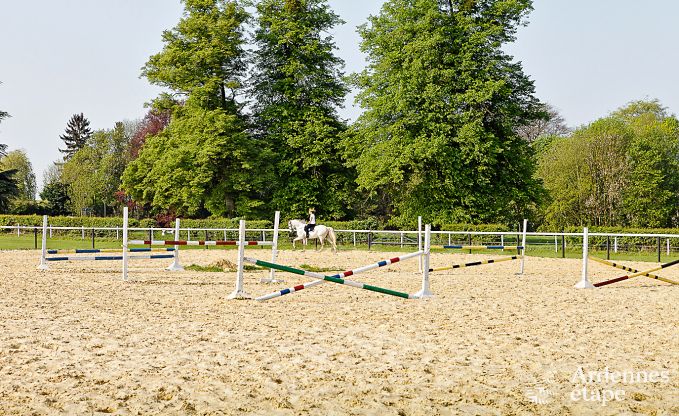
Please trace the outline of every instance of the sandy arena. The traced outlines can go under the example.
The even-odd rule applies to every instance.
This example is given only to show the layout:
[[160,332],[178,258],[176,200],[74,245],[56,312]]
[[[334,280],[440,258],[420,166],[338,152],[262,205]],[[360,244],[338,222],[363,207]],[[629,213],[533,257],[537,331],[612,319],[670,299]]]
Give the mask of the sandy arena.
[[[119,262],[52,263],[50,272],[36,272],[39,251],[3,251],[0,260],[0,414],[99,414],[418,415],[678,415],[679,410],[679,287],[641,277],[596,290],[576,290],[571,287],[579,280],[581,260],[527,258],[525,276],[517,277],[518,261],[431,274],[431,285],[436,297],[428,301],[406,300],[330,283],[265,302],[226,300],[234,288],[235,273],[165,272],[168,260],[132,261],[129,282],[122,282]],[[342,251],[337,254],[283,251],[278,262],[295,267],[305,264],[344,270],[398,255],[394,253]],[[413,293],[421,288],[416,259],[351,277],[359,281]],[[260,295],[312,280],[301,276],[279,273],[287,282],[273,285],[259,284],[263,270],[245,274],[245,288],[250,294]],[[223,258],[236,262],[236,250],[182,250],[182,264],[206,265]],[[433,254],[431,265],[436,267],[493,256]],[[590,262],[594,282],[625,273]],[[270,261],[270,251],[253,249],[247,255]],[[584,383],[578,374],[599,372],[600,379]],[[657,274],[679,280],[679,266]],[[628,372],[626,382],[607,378],[617,372]],[[656,264],[623,262],[643,270]]]

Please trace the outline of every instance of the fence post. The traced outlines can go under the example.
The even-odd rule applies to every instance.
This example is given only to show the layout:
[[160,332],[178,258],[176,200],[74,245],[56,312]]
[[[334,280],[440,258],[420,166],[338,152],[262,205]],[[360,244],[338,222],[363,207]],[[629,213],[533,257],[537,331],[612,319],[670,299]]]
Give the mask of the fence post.
[[17,237],[21,236],[20,235],[20,227],[21,226],[17,225]]
[[149,240],[151,244],[149,244],[149,247],[152,247],[153,235],[153,228],[150,228],[149,231]]
[[354,230],[353,235],[353,246],[356,247],[356,233]]
[[[418,251],[422,251],[423,249],[422,232],[422,217],[418,215]],[[423,261],[422,256],[418,256],[418,272],[423,272]]]
[[657,237],[657,246],[658,262],[661,262],[661,238],[659,237]]
[[[208,241],[209,240],[208,235],[208,230],[205,230],[205,241]],[[206,243],[205,248],[207,250],[209,246]]]
[[369,251],[371,250],[372,238],[372,234],[370,230],[368,233],[367,239],[368,245],[368,249]]
[[614,238],[614,253],[617,253],[618,251],[618,240],[617,236],[615,237]]
[[[470,247],[472,244],[472,237],[471,232],[468,237],[468,243]],[[469,254],[472,254],[472,250],[470,248],[469,250]],[[517,241],[517,247],[518,245],[518,239]]]
[[667,254],[669,257],[670,253],[670,240],[668,237],[666,241],[667,249]]
[[555,253],[558,253],[558,238],[555,234],[554,239],[555,249]]
[[607,236],[607,260],[610,260],[610,236]]
[[565,235],[563,229],[562,232],[562,258],[565,258],[566,256],[566,248]]
[[85,233],[84,230],[84,226],[85,225],[81,226],[81,239],[84,240]]
[[[34,230],[34,248],[37,249],[37,227],[35,227]],[[668,241],[668,249],[669,247],[669,239]]]
[[95,231],[94,226],[91,231],[92,248],[93,250],[95,247]]

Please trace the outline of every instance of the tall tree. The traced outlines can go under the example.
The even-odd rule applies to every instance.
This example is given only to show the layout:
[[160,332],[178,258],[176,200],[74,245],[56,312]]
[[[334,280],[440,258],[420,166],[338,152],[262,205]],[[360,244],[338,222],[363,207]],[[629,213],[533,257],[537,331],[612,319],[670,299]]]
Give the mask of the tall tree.
[[92,133],[90,126],[90,122],[85,118],[83,113],[78,114],[74,114],[69,120],[64,134],[59,137],[66,144],[66,149],[59,149],[64,155],[64,159],[65,161],[69,159],[79,150],[84,147],[87,141],[91,137]]
[[16,171],[14,178],[19,189],[19,194],[15,197],[29,201],[34,201],[36,194],[36,180],[31,163],[25,151],[23,150],[15,150],[8,153],[6,153],[4,157],[0,157],[0,171],[5,171],[12,170]]
[[258,27],[255,33],[257,48],[254,61],[253,92],[255,98],[254,111],[257,136],[268,145],[276,180],[272,182],[269,190],[273,195],[273,206],[291,215],[303,215],[310,206],[317,206],[321,215],[339,217],[346,215],[353,196],[353,178],[350,170],[344,167],[339,148],[340,136],[346,128],[337,116],[336,109],[343,101],[347,88],[342,79],[343,60],[334,55],[334,40],[327,34],[337,25],[343,23],[324,0],[264,0],[257,3]]
[[[7,212],[11,200],[20,194],[20,191],[17,182],[14,177],[16,170],[3,170],[0,166],[0,213]],[[7,145],[0,143],[0,159],[7,155]],[[10,117],[7,112],[0,110],[0,122],[9,117]]]
[[577,130],[570,137],[556,139],[540,154],[538,174],[550,194],[544,208],[546,223],[557,226],[586,224],[612,226],[662,227],[676,226],[679,222],[679,120],[670,114],[656,101],[641,101],[632,103],[607,116]]
[[239,2],[222,0],[184,0],[184,15],[174,29],[163,32],[164,49],[151,57],[141,72],[151,83],[169,88],[180,100],[162,94],[154,103],[154,108],[160,111],[170,108],[173,117],[168,126],[158,134],[147,136],[138,158],[130,163],[124,174],[123,187],[137,202],[152,204],[156,209],[172,210],[183,215],[205,215],[210,213],[222,215],[247,214],[262,203],[257,200],[260,178],[254,174],[257,158],[257,145],[246,135],[247,125],[238,98],[243,91],[242,78],[246,68],[244,44],[244,24],[249,16]]
[[121,178],[127,163],[127,151],[131,137],[123,122],[118,122],[113,129],[96,131],[88,141],[85,146],[75,153],[71,159],[63,165],[62,181],[68,185],[69,196],[75,213],[83,213],[86,208],[99,214],[106,215],[117,200],[115,195],[121,184]]
[[46,206],[48,215],[56,216],[59,215],[67,215],[71,214],[70,205],[69,189],[67,184],[63,182],[62,176],[63,174],[63,164],[58,162],[53,164],[44,172],[43,179],[43,188],[40,193],[40,198]]
[[538,100],[534,96],[534,83],[523,73],[522,67],[502,50],[503,45],[514,40],[516,31],[532,8],[531,0],[470,1],[466,0],[389,0],[384,3],[380,13],[358,29],[362,39],[361,50],[367,54],[368,68],[352,78],[359,91],[357,101],[365,109],[346,141],[347,157],[358,172],[357,184],[378,197],[390,199],[395,223],[412,223],[418,215],[424,215],[434,223],[465,221],[505,221],[521,219],[538,195],[541,186],[533,179],[534,165],[529,144],[515,133],[519,128],[543,116]]

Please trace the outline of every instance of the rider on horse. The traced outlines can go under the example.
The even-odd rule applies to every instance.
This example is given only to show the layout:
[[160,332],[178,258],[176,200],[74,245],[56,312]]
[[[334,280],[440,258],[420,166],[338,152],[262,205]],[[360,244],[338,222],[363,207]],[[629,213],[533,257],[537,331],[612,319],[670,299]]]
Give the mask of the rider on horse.
[[316,225],[315,222],[315,209],[313,208],[309,208],[309,219],[308,223],[304,226],[304,230],[306,233],[307,240],[309,238],[309,234],[313,231]]

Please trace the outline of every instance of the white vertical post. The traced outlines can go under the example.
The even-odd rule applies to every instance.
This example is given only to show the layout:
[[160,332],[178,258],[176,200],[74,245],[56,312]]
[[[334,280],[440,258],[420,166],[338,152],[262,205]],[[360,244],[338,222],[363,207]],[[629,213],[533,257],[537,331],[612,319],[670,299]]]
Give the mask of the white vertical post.
[[228,296],[228,299],[248,299],[252,297],[243,290],[243,279],[244,259],[245,237],[245,220],[240,220],[239,227],[238,252],[236,289]]
[[615,237],[614,238],[614,252],[617,253],[618,251],[618,240],[617,236]]
[[558,238],[555,234],[554,238],[555,250],[556,253],[558,253]]
[[51,226],[49,228],[49,235],[51,239],[53,236],[52,231],[53,233],[53,230]]
[[670,253],[670,240],[669,237],[666,241],[667,248],[666,252],[667,250],[667,254],[669,257]]
[[504,246],[504,234],[502,234],[500,235],[501,239],[501,244],[499,245]]
[[400,247],[403,248],[404,239],[404,235],[402,231],[400,234]]
[[116,240],[120,239],[119,238],[119,229],[120,228],[116,227]]
[[[179,245],[174,245],[174,254],[173,263],[166,270],[173,271],[182,271],[184,270],[180,263],[179,258]],[[180,238],[180,219],[176,218],[174,237],[175,241],[178,241]]]
[[[422,243],[422,217],[418,215],[418,251],[422,251],[423,250]],[[422,260],[422,256],[418,257],[418,272],[423,272]]]
[[[279,228],[280,218],[280,211],[275,211],[274,228],[274,232],[272,242],[272,255],[271,262],[274,263],[276,262],[278,251],[277,245],[278,241]],[[260,282],[265,283],[274,283],[283,282],[284,280],[280,279],[276,279],[275,271],[274,269],[270,269],[269,277],[267,278],[265,277],[261,278]]]
[[414,298],[415,297],[419,299],[430,298],[434,296],[430,289],[429,273],[430,261],[431,230],[431,224],[426,224],[425,228],[424,249],[423,247],[424,254],[419,258],[423,259],[422,263],[422,285],[421,290],[414,294]]
[[353,232],[353,246],[356,247],[356,232]]
[[47,236],[47,227],[48,219],[47,215],[43,215],[42,236],[41,259],[38,268],[40,270],[48,270],[49,268],[46,260],[47,248],[47,244],[46,240]]
[[584,226],[583,235],[583,246],[582,250],[583,256],[582,272],[581,281],[573,287],[580,289],[591,288],[595,287],[589,282],[588,277],[588,228]]
[[526,243],[527,223],[527,219],[524,219],[523,222],[522,244],[521,256],[520,271],[519,275],[520,274],[522,275],[524,272],[525,255],[526,251]]
[[122,245],[123,251],[123,255],[122,253],[123,259],[122,263],[123,265],[123,280],[127,281],[128,273],[128,207],[124,207],[123,212],[123,241]]

